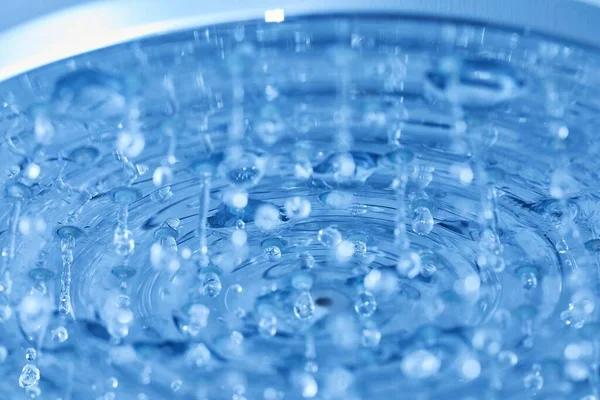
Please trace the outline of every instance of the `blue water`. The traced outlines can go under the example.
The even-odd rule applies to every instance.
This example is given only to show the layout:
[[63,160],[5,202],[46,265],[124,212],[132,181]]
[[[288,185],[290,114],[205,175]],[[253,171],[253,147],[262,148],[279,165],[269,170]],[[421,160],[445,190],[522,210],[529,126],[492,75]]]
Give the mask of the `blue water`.
[[0,399],[7,399],[218,399],[236,400],[521,399],[600,399],[599,275],[600,259],[598,170],[600,98],[599,52],[534,34],[455,22],[383,18],[333,16],[291,20],[279,24],[256,22],[205,27],[124,44],[48,65],[0,84],[2,137],[0,163],[4,197],[0,214]]

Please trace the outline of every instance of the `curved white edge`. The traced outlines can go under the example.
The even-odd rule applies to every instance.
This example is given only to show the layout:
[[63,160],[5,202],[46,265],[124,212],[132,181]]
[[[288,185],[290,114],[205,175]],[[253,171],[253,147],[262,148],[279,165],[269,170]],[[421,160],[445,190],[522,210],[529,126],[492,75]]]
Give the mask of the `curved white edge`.
[[220,23],[264,18],[266,10],[283,9],[286,17],[292,16],[355,13],[419,16],[467,20],[528,29],[600,48],[600,8],[587,3],[570,0],[286,0],[111,0],[88,3],[57,12],[16,27],[0,34],[0,82],[49,63],[101,48],[152,35]]

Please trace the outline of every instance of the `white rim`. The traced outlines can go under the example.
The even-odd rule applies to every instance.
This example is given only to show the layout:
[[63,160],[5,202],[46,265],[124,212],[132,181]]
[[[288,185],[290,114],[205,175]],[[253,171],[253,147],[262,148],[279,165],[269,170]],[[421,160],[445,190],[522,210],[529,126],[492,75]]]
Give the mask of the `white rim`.
[[264,18],[266,10],[283,9],[285,16],[336,13],[354,13],[420,16],[468,20],[529,29],[600,48],[600,8],[587,3],[571,0],[357,0],[288,0],[292,4],[288,7],[283,0],[216,0],[111,0],[90,3],[51,14],[9,30],[0,35],[0,81],[49,63],[108,46],[147,36],[213,24]]

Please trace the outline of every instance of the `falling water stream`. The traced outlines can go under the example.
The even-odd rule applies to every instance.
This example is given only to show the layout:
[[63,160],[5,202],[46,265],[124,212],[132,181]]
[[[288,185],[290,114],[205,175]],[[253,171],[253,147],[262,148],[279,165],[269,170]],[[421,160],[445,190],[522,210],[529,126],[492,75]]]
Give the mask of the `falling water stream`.
[[3,187],[0,219],[0,399],[104,400],[127,399],[263,400],[488,399],[600,399],[600,175],[600,51],[534,34],[462,22],[352,15],[291,18],[280,24],[257,21],[203,27],[137,40],[50,64],[0,83],[0,183]]

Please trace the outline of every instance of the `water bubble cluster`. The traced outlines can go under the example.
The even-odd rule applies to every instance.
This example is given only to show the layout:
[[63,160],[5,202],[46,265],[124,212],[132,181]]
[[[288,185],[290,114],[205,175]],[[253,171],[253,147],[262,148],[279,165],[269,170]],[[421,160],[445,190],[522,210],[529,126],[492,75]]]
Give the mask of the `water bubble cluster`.
[[0,224],[0,398],[97,399],[372,399],[599,399],[600,199],[597,186],[600,56],[595,50],[538,35],[462,22],[388,17],[325,15],[272,24],[259,22],[218,25],[143,39],[71,58],[2,82],[0,161],[3,205]]

